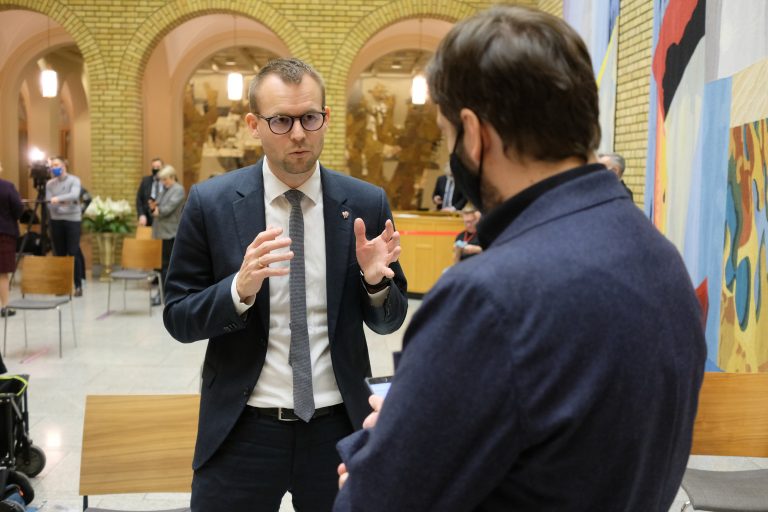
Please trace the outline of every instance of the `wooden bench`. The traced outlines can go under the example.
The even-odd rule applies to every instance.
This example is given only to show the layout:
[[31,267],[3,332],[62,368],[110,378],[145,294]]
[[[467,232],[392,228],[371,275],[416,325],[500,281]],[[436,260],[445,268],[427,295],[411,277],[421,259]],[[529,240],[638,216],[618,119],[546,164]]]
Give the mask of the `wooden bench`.
[[[751,457],[768,457],[768,373],[723,373],[707,372],[703,381],[695,423],[691,455],[705,455]],[[687,468],[682,485],[691,500],[683,506],[683,511],[690,505],[704,510],[737,511],[768,511],[768,468],[743,471],[712,471]]]
[[90,395],[86,397],[81,460],[79,493],[83,496],[83,507],[89,512],[107,512],[103,509],[88,508],[88,495],[98,495],[135,493],[156,493],[191,492],[192,461],[197,431],[198,415],[200,396],[191,395]]

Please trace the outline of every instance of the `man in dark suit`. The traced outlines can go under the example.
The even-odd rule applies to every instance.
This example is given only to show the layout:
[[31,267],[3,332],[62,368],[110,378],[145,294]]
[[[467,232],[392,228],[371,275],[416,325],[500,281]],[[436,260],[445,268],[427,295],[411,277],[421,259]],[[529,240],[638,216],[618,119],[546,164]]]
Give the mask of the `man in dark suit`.
[[161,186],[156,174],[164,167],[163,160],[156,156],[151,163],[151,174],[143,177],[137,190],[136,201],[136,208],[138,219],[138,224],[142,226],[151,226],[153,218],[150,200],[154,200],[158,197]]
[[450,171],[448,173],[438,177],[433,194],[433,201],[438,210],[449,211],[455,211],[460,210],[466,205],[467,201],[460,190],[456,188],[454,179]]
[[667,511],[677,493],[688,458],[706,352],[700,307],[680,254],[633,204],[615,177],[595,160],[600,137],[597,90],[588,52],[578,34],[559,18],[525,7],[500,6],[458,23],[442,41],[427,72],[431,96],[439,107],[438,123],[452,147],[451,165],[457,184],[484,215],[477,227],[483,252],[449,269],[425,298],[409,326],[399,364],[385,401],[371,399],[379,412],[365,420],[368,427],[341,442],[340,490],[334,511],[458,512],[463,511]]
[[337,441],[357,429],[370,411],[364,379],[371,374],[363,324],[379,333],[391,333],[401,326],[407,310],[406,282],[399,263],[399,233],[394,230],[389,206],[383,189],[325,168],[318,162],[329,117],[322,79],[312,67],[296,59],[277,59],[261,69],[249,88],[250,110],[245,119],[254,136],[261,140],[266,157],[253,166],[228,173],[192,187],[178,228],[166,285],[165,326],[178,341],[191,342],[210,338],[202,371],[200,423],[193,465],[192,511],[276,512],[286,491],[290,491],[297,511],[330,511],[336,492]]

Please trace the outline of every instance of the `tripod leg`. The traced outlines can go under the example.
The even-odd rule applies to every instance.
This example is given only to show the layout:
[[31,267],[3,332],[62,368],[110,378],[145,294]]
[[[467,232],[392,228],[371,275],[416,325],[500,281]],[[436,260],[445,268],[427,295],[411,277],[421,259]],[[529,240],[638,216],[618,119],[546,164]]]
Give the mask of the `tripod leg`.
[[[20,245],[16,255],[16,260],[14,270],[11,276],[9,287],[12,287],[15,280],[16,273],[21,259],[25,253],[29,241],[33,234],[32,227],[36,218],[38,218],[37,213],[38,208],[41,203],[38,190],[38,199],[35,203],[35,206],[31,209],[27,209],[26,211],[29,215],[26,225],[26,230],[24,234],[21,238],[21,245]],[[42,199],[44,199],[44,188],[43,193]]]

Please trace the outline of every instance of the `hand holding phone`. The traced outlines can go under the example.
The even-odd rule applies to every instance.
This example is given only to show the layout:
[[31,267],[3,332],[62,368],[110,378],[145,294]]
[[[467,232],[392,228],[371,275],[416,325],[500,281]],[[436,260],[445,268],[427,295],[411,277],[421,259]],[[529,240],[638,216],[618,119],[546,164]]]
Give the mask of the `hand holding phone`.
[[391,384],[393,376],[384,376],[380,377],[367,377],[365,381],[368,387],[372,394],[385,398]]

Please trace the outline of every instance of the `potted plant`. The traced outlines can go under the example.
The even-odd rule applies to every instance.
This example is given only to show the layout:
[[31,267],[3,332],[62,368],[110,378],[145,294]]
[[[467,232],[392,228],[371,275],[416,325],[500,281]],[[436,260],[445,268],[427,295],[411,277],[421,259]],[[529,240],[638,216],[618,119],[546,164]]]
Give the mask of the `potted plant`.
[[108,198],[104,200],[99,196],[95,196],[84,212],[82,223],[85,230],[94,234],[99,252],[99,260],[102,266],[101,281],[111,281],[111,273],[115,258],[115,250],[117,238],[131,231],[132,227],[129,221],[133,218],[131,207],[127,200],[115,200]]

